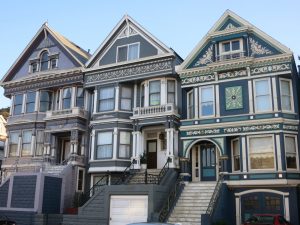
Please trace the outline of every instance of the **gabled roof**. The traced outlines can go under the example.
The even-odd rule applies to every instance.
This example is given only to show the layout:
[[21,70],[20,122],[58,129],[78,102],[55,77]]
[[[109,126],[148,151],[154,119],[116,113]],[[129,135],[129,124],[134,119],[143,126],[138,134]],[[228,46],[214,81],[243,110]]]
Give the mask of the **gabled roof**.
[[131,27],[135,30],[143,35],[147,39],[152,43],[155,44],[155,47],[159,48],[160,51],[164,53],[174,54],[174,52],[154,36],[145,29],[138,23],[128,15],[127,14],[123,16],[123,17],[117,24],[102,43],[97,49],[92,56],[86,63],[86,67],[89,67],[93,65],[98,58],[102,51],[108,47],[118,36],[123,31],[124,27]]
[[242,18],[230,10],[228,8],[223,14],[208,32],[201,40],[187,57],[181,65],[179,71],[186,68],[191,63],[194,58],[201,50],[210,39],[213,35],[221,35],[226,33],[227,30],[229,32],[235,29],[241,29],[246,28],[250,30],[268,43],[269,43],[280,51],[280,52],[292,54],[291,50],[287,47],[282,44],[246,20]]
[[2,79],[0,83],[8,81],[7,80],[10,76],[12,72],[16,67],[18,63],[19,62],[24,58],[25,58],[27,54],[37,41],[40,36],[44,34],[45,35],[48,33],[54,37],[55,39],[67,53],[71,56],[73,60],[78,63],[79,66],[84,66],[85,62],[89,59],[91,55],[86,51],[81,48],[48,26],[48,24],[44,23],[29,43],[16,60]]

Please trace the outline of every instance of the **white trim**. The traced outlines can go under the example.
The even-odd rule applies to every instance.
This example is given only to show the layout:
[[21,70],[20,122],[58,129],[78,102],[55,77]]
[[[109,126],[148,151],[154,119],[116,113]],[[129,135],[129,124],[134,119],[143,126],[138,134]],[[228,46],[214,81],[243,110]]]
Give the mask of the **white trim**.
[[[115,61],[116,63],[125,62],[136,60],[140,58],[140,42],[136,42],[132,43],[123,45],[117,46],[116,55],[116,61]],[[129,60],[128,58],[129,56],[129,47],[133,45],[137,45],[138,47],[138,49],[137,58]],[[118,61],[119,52],[119,48],[123,48],[121,47],[127,47],[127,52],[126,50],[127,55],[126,60],[120,61]]]
[[[216,106],[215,105],[215,89],[214,85],[210,85],[208,86],[202,86],[198,88],[199,94],[199,118],[203,119],[206,118],[210,118],[215,117]],[[212,88],[212,92],[213,96],[212,95],[213,103],[213,113],[211,115],[203,116],[202,115],[202,106],[201,108],[202,104],[201,99],[202,95],[201,93],[202,89],[210,89],[208,88]]]
[[283,192],[271,189],[252,189],[250,190],[243,191],[241,192],[235,193],[235,196],[241,196],[252,193],[258,193],[263,192],[268,193],[272,193],[284,196],[289,196],[289,193],[287,192]]
[[[282,112],[294,113],[295,112],[294,107],[294,99],[293,95],[292,80],[283,78],[279,78],[280,89],[280,93],[281,107]],[[282,81],[286,81],[289,82],[290,96],[290,98],[291,110],[287,110],[283,109],[282,104],[282,87],[281,83]]]
[[[248,161],[249,171],[252,172],[256,171],[257,172],[272,171],[276,171],[276,162],[275,151],[275,147],[274,132],[273,134],[269,134],[251,135],[247,136],[247,141],[248,157]],[[273,148],[273,152],[274,168],[262,169],[252,169],[251,166],[251,159],[250,154],[251,156],[250,147],[250,139],[253,138],[253,139],[258,138],[263,138],[265,137],[271,137],[272,141]]]
[[[189,119],[193,119],[195,117],[194,112],[195,114],[194,95],[194,89],[193,89],[188,92],[187,93],[187,117]],[[190,95],[192,95],[192,114],[191,114],[190,109]],[[188,115],[192,115],[192,117],[191,117]]]
[[280,139],[280,134],[276,134],[275,137],[276,142],[277,158],[277,163],[278,167],[277,169],[280,173],[282,170],[282,163],[281,156],[282,158],[281,153],[281,147],[282,149]]
[[272,88],[273,102],[274,111],[278,111],[278,103],[277,88],[276,81],[276,77],[272,77],[271,80],[272,84]]
[[254,110],[253,97],[254,97],[253,94],[253,87],[252,80],[248,80],[248,88],[249,104],[249,113],[252,114],[253,114]]
[[[115,166],[107,167],[95,167],[93,166],[89,168],[88,173],[103,172],[108,172],[106,171],[115,172],[122,172],[127,168],[125,167],[119,167]],[[129,162],[131,161],[129,160],[128,160]]]
[[[240,53],[244,52],[243,38],[242,40],[242,38],[238,38],[236,39],[232,39],[220,42],[219,43],[219,56],[217,57],[227,56],[225,55],[230,55],[238,53]],[[236,42],[234,41],[239,41],[240,49],[238,50],[232,50],[232,42]],[[230,51],[225,52],[223,48],[223,44],[225,44],[226,43],[230,43]],[[225,61],[220,59],[219,59],[219,61]]]
[[241,137],[241,141],[242,143],[241,142],[242,146],[241,144],[242,148],[242,156],[243,166],[242,170],[243,172],[247,172],[247,159],[246,155],[247,156],[246,141],[246,137],[242,136],[244,137]]
[[[273,112],[272,94],[272,89],[270,81],[270,77],[265,78],[256,79],[252,80],[254,81],[254,103],[255,113],[269,112]],[[265,110],[260,110],[256,108],[258,108],[256,103],[256,99],[257,95],[256,94],[256,82],[260,82],[258,81],[267,81],[268,83],[269,92],[268,92],[270,104],[270,108]]]
[[[231,147],[232,151],[231,154],[231,158],[232,164],[231,162],[232,171],[233,173],[238,172],[240,172],[241,168],[241,164],[240,149],[241,151],[240,147],[241,145],[240,140],[239,138],[235,138],[231,140]],[[238,170],[234,170],[234,162],[235,164],[234,158],[235,154],[234,156],[234,147],[233,143],[234,141],[238,141],[238,146],[239,146],[238,150],[238,154],[240,163],[240,169]]]
[[[297,135],[285,134],[284,135],[284,143],[285,149],[284,147],[285,151],[285,156],[286,170],[290,172],[291,171],[295,171],[299,172],[299,159],[298,146],[298,142]],[[286,158],[287,158],[286,151],[287,147],[286,146],[286,137],[290,137],[294,139],[295,143],[295,147],[296,147],[295,151],[296,155],[296,163],[297,167],[296,169],[288,168],[287,169],[287,165]]]

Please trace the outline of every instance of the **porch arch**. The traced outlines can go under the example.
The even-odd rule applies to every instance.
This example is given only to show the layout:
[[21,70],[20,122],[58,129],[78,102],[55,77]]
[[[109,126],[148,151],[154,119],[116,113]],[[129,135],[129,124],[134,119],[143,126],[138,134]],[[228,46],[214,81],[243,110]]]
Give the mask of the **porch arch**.
[[193,146],[198,143],[203,141],[207,141],[213,143],[217,148],[221,157],[223,155],[222,152],[220,145],[215,141],[214,140],[205,138],[206,139],[198,139],[190,143],[189,144],[186,150],[185,154],[185,158],[189,158],[190,154],[190,152]]

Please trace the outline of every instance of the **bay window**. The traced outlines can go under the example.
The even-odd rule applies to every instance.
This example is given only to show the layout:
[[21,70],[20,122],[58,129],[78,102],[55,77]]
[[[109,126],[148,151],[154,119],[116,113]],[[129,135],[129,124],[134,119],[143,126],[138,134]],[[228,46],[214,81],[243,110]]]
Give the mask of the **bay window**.
[[34,112],[35,108],[35,102],[36,92],[28,92],[26,95],[26,113],[30,113]]
[[297,148],[296,136],[285,136],[285,147],[286,161],[286,165],[287,169],[297,169],[298,165],[297,167]]
[[99,110],[100,112],[114,110],[115,106],[115,88],[113,87],[103,87],[105,88],[100,88],[99,95]]
[[131,139],[131,133],[126,131],[121,131],[120,133],[120,137],[119,154],[119,158],[130,158]]
[[96,159],[99,159],[112,158],[113,147],[113,143],[112,132],[99,132],[97,136],[97,144]]
[[132,89],[128,87],[122,87],[121,90],[121,110],[125,110],[130,111],[132,108]]
[[167,83],[167,103],[174,103],[175,105],[175,92],[176,94],[175,89],[175,80],[168,80]]
[[82,87],[77,87],[76,98],[76,106],[82,108],[84,107],[84,91]]
[[249,140],[249,149],[250,169],[256,170],[254,169],[274,169],[274,148],[273,137],[271,136],[266,136],[262,137],[250,137]]
[[30,130],[26,130],[28,131],[23,131],[22,134],[22,144],[21,155],[24,156],[30,156],[31,150],[31,143],[32,131]]
[[23,94],[17,94],[16,96],[15,94],[14,102],[13,111],[13,115],[18,115],[22,113],[23,101]]
[[187,119],[191,119],[194,118],[194,103],[193,90],[191,90],[191,91],[187,93]]
[[40,102],[39,111],[41,112],[45,112],[49,110],[51,110],[52,97],[52,93],[47,91],[41,91],[40,94]]
[[270,83],[269,79],[262,79],[258,80],[255,80],[255,108],[256,112],[270,111],[272,109],[271,96],[271,92]]
[[213,86],[210,86],[206,87],[201,87],[200,90],[200,116],[213,116],[214,114],[214,90]]
[[10,132],[9,139],[9,156],[13,156],[11,157],[17,156],[18,145],[19,141],[20,132]]
[[160,101],[161,85],[161,81],[159,80],[155,80],[157,81],[150,81],[149,84],[149,105],[152,106],[160,105]]
[[232,140],[232,155],[233,171],[239,171],[240,169],[240,144],[239,139],[236,139]]
[[63,105],[63,109],[70,109],[71,107],[71,103],[72,89],[70,88],[66,88],[64,89],[63,90],[63,100],[62,98]]
[[286,79],[281,79],[280,82],[281,98],[281,102],[282,110],[285,111],[293,111],[292,102],[292,92],[291,81]]

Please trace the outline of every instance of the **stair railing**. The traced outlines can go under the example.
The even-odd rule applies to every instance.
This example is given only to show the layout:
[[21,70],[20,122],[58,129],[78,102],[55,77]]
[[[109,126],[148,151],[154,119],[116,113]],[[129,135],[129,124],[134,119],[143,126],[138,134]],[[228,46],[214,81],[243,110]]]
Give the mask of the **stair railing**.
[[220,194],[220,192],[224,178],[223,174],[220,174],[212,196],[209,203],[208,207],[205,214],[207,214],[211,217],[213,215],[214,209],[219,198]]
[[158,183],[159,185],[162,179],[168,171],[169,169],[169,164],[171,159],[172,158],[168,157],[166,162],[162,169],[161,170],[158,176]]
[[182,179],[183,178],[179,176],[177,179],[175,184],[173,188],[170,192],[162,208],[159,213],[159,222],[166,222],[169,216],[177,201],[183,190],[185,185]]
[[100,191],[101,191],[102,187],[109,184],[109,173],[107,173],[103,175],[88,191],[82,195],[82,197],[80,201],[80,206],[84,205],[91,197]]
[[130,164],[131,165],[127,166],[120,176],[120,178],[114,183],[115,185],[126,184],[128,181],[129,176],[133,174],[133,171],[132,173],[131,169],[136,162],[136,161],[137,160],[133,159]]

